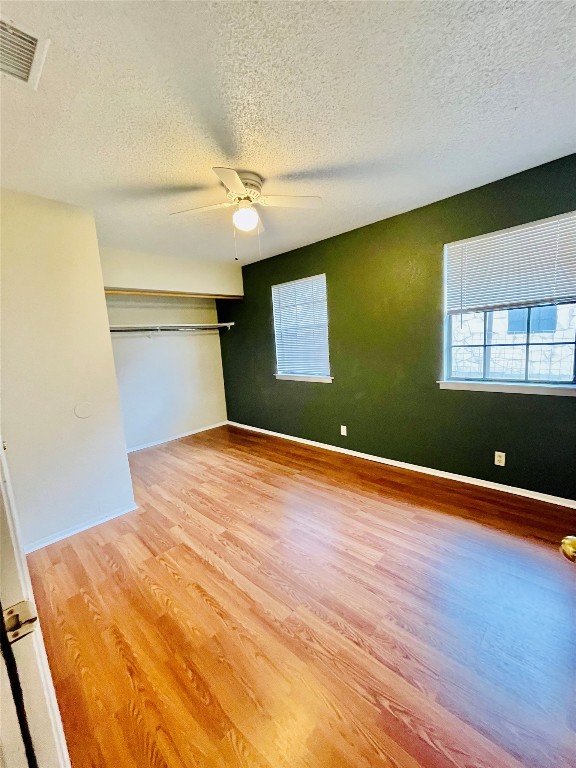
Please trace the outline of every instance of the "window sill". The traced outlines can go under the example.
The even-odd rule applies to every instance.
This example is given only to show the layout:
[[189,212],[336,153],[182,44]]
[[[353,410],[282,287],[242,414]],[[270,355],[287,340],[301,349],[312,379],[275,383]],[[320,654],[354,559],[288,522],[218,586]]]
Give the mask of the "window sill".
[[437,382],[440,389],[473,391],[515,393],[520,394],[564,396],[576,397],[576,386],[567,384],[553,385],[555,384],[541,384],[514,382],[477,381],[451,380],[447,381],[443,380]]
[[279,374],[275,374],[275,378],[278,380],[289,381],[300,381],[307,382],[328,383],[332,383],[334,377],[328,376],[311,376],[295,375]]

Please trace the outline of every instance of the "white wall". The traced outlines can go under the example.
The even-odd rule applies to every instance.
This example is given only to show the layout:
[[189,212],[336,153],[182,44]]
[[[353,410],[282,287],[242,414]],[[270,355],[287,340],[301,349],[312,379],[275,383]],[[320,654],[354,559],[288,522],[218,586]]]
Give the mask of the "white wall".
[[1,273],[1,355],[2,436],[8,446],[7,454],[24,545],[28,550],[48,540],[62,536],[133,507],[133,493],[125,447],[94,219],[88,211],[34,196],[2,190]]
[[[113,347],[128,450],[167,441],[223,422],[227,419],[219,335],[218,331],[205,332],[148,334],[113,334]],[[182,323],[216,323],[217,319],[214,299],[107,296],[108,312],[111,325],[130,325]]]
[[243,289],[241,268],[238,262],[220,262],[139,252],[122,249],[103,247],[101,251],[101,261],[105,287],[165,291],[175,291],[223,296],[232,295],[243,295]]

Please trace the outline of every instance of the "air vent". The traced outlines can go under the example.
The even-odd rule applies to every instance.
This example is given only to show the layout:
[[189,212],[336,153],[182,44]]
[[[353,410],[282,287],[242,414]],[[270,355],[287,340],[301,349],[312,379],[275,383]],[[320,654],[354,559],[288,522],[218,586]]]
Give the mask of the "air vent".
[[29,84],[36,90],[44,61],[49,41],[40,39],[25,31],[6,19],[0,19],[0,71],[4,74]]

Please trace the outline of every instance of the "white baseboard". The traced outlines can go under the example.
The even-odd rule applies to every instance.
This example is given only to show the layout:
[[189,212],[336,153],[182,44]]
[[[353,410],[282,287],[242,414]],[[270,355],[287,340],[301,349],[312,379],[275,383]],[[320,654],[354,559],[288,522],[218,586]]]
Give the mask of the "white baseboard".
[[[225,421],[162,441],[156,442],[130,449],[130,452],[143,449],[226,425],[230,425],[239,428],[347,455],[399,468],[512,494],[569,508],[576,509],[576,500],[569,499],[502,484],[422,466],[385,458],[328,444],[297,437],[231,421]],[[135,502],[130,507],[118,510],[99,518],[69,528],[31,543],[23,547],[25,554],[27,554],[86,530],[112,519],[119,517],[138,508]]]
[[153,447],[177,440],[196,434],[219,427],[227,425],[228,421],[222,421],[217,423],[199,428],[188,432],[165,438],[155,441],[135,446],[127,449],[128,454],[134,452],[148,448]]
[[231,421],[227,421],[229,425],[243,429],[324,449],[404,469],[460,482],[529,498],[570,508],[576,510],[576,500],[574,500],[489,481],[422,466],[385,458],[319,442],[297,437]]
[[67,538],[77,533],[79,533],[135,510],[139,508],[134,501],[131,506],[117,510],[109,514],[103,516],[60,531],[52,535],[43,538],[29,544],[25,544],[23,547],[25,554],[29,554],[37,550]]
[[[139,507],[134,502],[130,507],[121,509],[99,518],[62,530],[55,534],[43,538],[33,542],[23,547],[25,554],[29,554],[37,550],[103,523],[127,513],[135,510]],[[141,445],[128,449],[128,453],[163,444],[192,435],[219,427],[227,425],[227,421],[221,422],[169,438]]]

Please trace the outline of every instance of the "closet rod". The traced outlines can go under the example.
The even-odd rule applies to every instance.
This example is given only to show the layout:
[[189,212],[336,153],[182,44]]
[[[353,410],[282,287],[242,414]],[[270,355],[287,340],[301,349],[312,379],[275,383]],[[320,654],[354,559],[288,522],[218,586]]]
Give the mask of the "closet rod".
[[110,333],[116,333],[143,332],[160,332],[164,331],[169,332],[179,331],[214,330],[225,328],[229,329],[234,326],[234,322],[226,323],[212,323],[204,324],[200,323],[188,324],[173,324],[153,325],[123,326],[110,326]]

